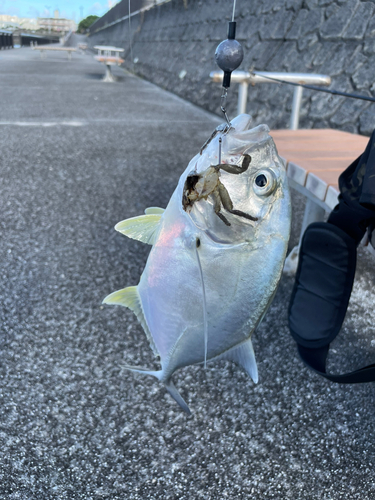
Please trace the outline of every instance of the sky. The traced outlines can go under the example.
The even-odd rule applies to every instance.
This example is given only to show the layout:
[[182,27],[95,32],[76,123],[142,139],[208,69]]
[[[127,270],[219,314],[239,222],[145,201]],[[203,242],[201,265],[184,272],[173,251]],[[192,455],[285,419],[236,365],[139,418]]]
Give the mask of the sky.
[[41,17],[53,17],[54,10],[58,9],[60,13],[60,17],[73,19],[77,22],[89,15],[95,15],[102,16],[115,2],[111,0],[28,0],[0,0],[0,14],[17,15],[15,16],[32,18]]

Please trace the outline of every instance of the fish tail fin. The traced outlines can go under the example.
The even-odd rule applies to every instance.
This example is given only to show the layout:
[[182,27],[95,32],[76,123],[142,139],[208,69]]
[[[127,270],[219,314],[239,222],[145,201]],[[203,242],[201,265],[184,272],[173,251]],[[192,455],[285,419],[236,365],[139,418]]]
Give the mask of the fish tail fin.
[[164,382],[167,390],[172,397],[179,405],[188,415],[191,415],[191,412],[187,404],[180,394],[179,393],[172,380],[170,379],[166,382]]
[[159,380],[161,380],[163,375],[163,370],[155,371],[149,370],[145,368],[129,365],[122,365],[122,368],[127,370],[145,375],[148,375],[153,376]]
[[166,381],[162,381],[164,374],[163,370],[155,371],[149,370],[144,368],[128,365],[123,365],[122,368],[144,375],[148,375],[153,376],[159,380],[164,382],[165,387],[168,392],[184,411],[189,415],[191,414],[190,410],[187,404],[179,393],[172,380],[170,379]]

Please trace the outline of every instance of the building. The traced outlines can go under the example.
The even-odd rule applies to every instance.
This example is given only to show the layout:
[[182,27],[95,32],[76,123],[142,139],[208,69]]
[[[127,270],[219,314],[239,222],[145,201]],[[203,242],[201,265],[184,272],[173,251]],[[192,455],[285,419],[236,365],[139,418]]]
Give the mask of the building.
[[57,32],[63,34],[76,29],[76,25],[75,21],[59,17],[59,11],[55,10],[53,18],[37,18],[38,29],[44,30],[50,32]]
[[17,28],[25,30],[38,30],[38,23],[36,18],[22,18],[17,16],[5,15],[0,15],[0,29],[17,29]]

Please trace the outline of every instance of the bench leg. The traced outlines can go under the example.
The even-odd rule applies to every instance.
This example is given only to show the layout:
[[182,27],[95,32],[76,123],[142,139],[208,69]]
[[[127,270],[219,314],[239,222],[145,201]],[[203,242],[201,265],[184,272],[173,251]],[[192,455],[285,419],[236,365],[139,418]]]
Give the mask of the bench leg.
[[116,80],[116,79],[112,73],[110,65],[106,65],[106,73],[104,78],[103,79],[104,82],[115,82]]
[[323,221],[325,214],[325,210],[311,199],[307,198],[304,214],[300,235],[299,244],[292,249],[285,261],[283,273],[294,275],[297,269],[298,263],[299,250],[302,238],[307,226],[314,222],[318,222]]
[[72,52],[68,51],[68,60],[71,60],[71,53]]

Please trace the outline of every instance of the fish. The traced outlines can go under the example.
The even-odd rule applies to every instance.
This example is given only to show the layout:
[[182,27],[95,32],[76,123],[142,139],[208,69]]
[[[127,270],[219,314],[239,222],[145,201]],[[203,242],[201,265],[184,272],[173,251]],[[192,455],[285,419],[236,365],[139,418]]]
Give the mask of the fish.
[[186,413],[190,414],[190,409],[173,383],[172,377],[179,368],[198,364],[206,367],[207,363],[219,360],[231,361],[242,367],[257,384],[258,372],[251,337],[269,308],[279,283],[287,250],[291,223],[291,204],[285,165],[279,156],[267,124],[251,128],[251,117],[245,113],[233,119],[230,128],[219,127],[183,172],[166,208],[152,207],[146,209],[144,214],[119,222],[114,228],[124,235],[152,246],[138,285],[112,292],[102,303],[122,305],[131,309],[144,329],[151,348],[160,361],[160,371],[126,364],[125,369],[157,378]]

